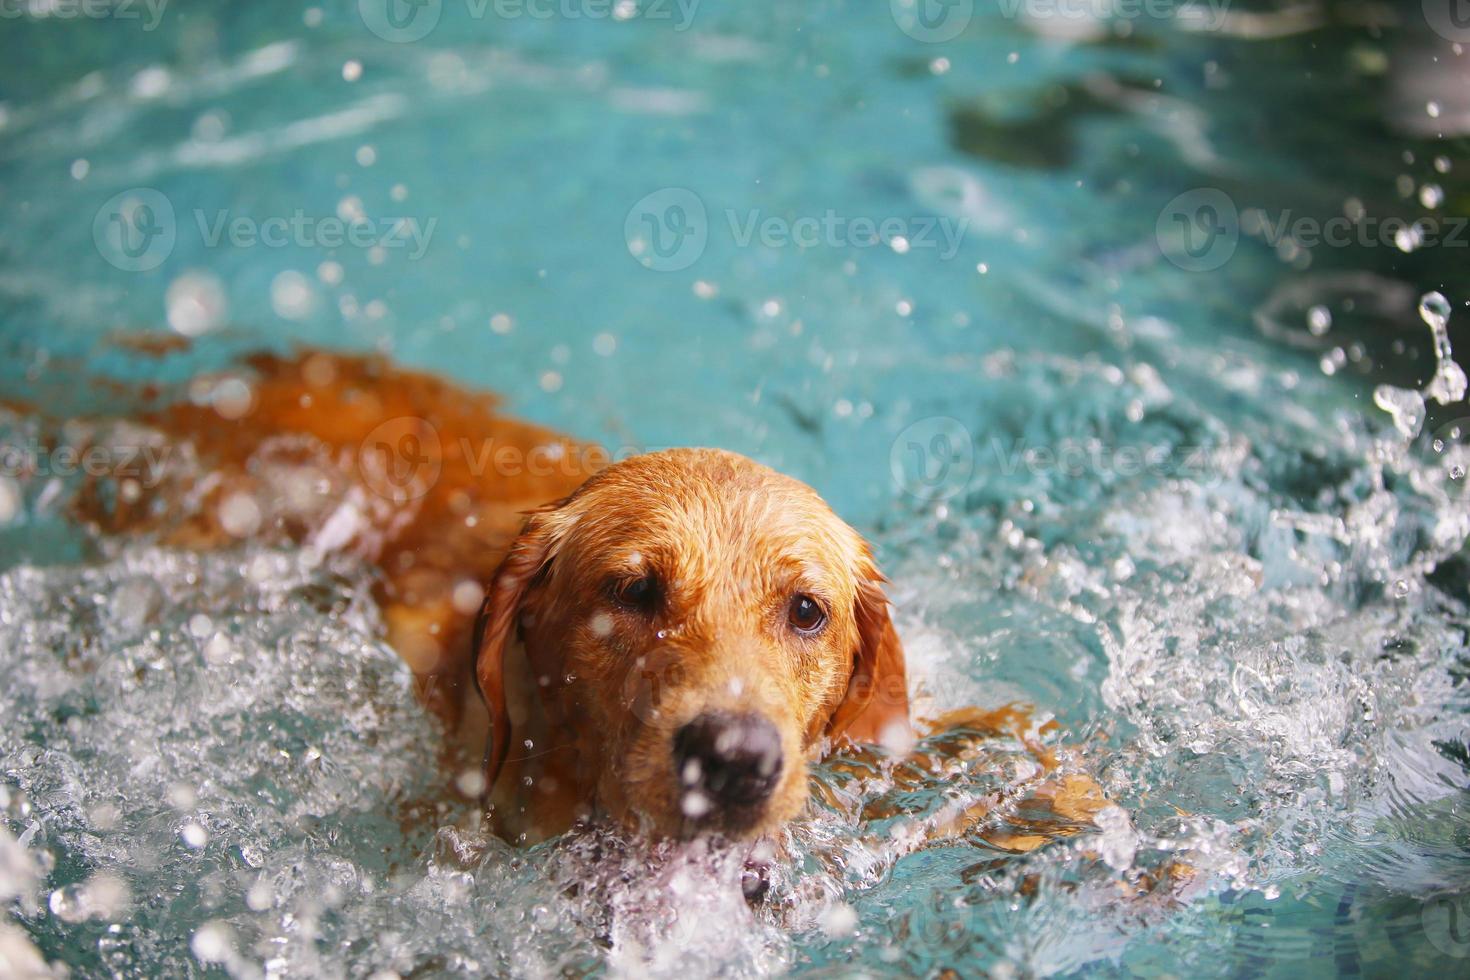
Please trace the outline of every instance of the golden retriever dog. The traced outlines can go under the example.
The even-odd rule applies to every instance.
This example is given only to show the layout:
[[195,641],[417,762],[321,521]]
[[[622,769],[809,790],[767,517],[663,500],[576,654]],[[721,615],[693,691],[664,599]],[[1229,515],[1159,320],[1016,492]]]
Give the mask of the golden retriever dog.
[[736,454],[710,449],[677,449],[626,459],[593,476],[573,494],[534,512],[490,584],[478,631],[476,676],[492,719],[486,775],[499,825],[514,835],[554,833],[596,810],[651,834],[683,836],[710,829],[737,838],[768,832],[801,812],[807,796],[806,763],[847,742],[911,746],[903,650],[893,629],[880,575],[867,544],[807,486]]
[[[997,732],[1035,739],[1029,716],[1015,708],[943,719],[916,751],[904,656],[870,547],[810,487],[732,452],[679,448],[614,462],[595,447],[501,414],[493,397],[370,357],[304,350],[292,356],[262,355],[176,390],[142,391],[135,418],[187,460],[138,483],[97,477],[79,495],[75,512],[104,532],[146,533],[174,546],[221,548],[249,538],[355,555],[375,567],[388,640],[416,672],[425,701],[453,728],[470,734],[484,779],[457,781],[462,791],[483,795],[493,830],[517,843],[544,839],[600,815],[647,834],[679,837],[707,833],[742,840],[769,834],[801,813],[808,796],[808,763],[839,751],[885,755],[896,766],[894,779],[934,770]],[[1074,774],[1042,784],[1034,795],[1047,817],[995,844],[1016,851],[1080,831],[1106,802],[1094,782]],[[978,804],[932,835],[962,833],[985,809]],[[1057,763],[1040,744],[1024,743],[1048,774]]]

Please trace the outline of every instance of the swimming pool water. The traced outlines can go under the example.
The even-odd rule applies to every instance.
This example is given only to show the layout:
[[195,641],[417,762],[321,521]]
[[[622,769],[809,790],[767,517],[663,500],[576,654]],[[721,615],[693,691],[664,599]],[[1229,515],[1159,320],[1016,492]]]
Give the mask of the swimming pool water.
[[[1465,211],[1463,59],[1428,4],[1247,6],[1089,4],[597,3],[380,5],[171,3],[97,6],[103,17],[32,9],[0,23],[0,395],[44,408],[0,416],[5,459],[35,462],[42,435],[125,403],[94,379],[177,381],[265,345],[371,349],[506,396],[514,412],[622,450],[705,443],[744,452],[809,482],[880,547],[923,711],[1023,699],[1053,718],[1127,814],[1100,832],[1017,859],[966,842],[911,852],[826,805],[795,829],[766,907],[747,910],[732,854],[576,836],[521,853],[461,831],[406,671],[382,644],[364,569],[261,546],[209,557],[89,538],[63,516],[74,481],[51,460],[0,475],[0,811],[0,957],[29,951],[81,973],[283,975],[933,973],[1365,974],[1459,968],[1470,951],[1467,789],[1463,398],[1413,400],[1437,370],[1429,321],[1467,322],[1454,224]],[[1171,858],[1197,871],[1178,899],[1122,897]],[[917,803],[932,807],[1012,773],[1000,746],[969,784],[929,783]],[[197,336],[191,350],[157,360],[115,342],[144,329]],[[1345,241],[1307,241],[1351,216]]]

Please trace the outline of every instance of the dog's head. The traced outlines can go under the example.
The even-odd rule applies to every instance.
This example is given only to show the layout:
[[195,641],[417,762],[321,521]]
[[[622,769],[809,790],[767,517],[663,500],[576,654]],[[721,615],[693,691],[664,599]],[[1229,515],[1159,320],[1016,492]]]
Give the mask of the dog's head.
[[509,740],[503,661],[510,641],[518,635],[550,721],[578,750],[579,782],[592,803],[625,824],[656,834],[682,836],[709,830],[738,838],[762,833],[793,817],[805,804],[807,759],[844,740],[871,742],[907,739],[908,716],[903,657],[868,546],[811,488],[738,455],[714,450],[675,450],[631,458],[602,471],[567,499],[535,512],[491,582],[476,634],[476,676],[492,717],[488,775],[493,784]]

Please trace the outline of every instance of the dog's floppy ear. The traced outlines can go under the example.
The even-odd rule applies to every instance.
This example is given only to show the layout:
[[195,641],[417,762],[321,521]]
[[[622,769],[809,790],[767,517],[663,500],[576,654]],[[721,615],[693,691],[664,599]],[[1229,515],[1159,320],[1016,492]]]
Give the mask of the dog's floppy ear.
[[856,604],[856,619],[860,640],[846,694],[832,714],[826,733],[834,748],[844,742],[880,744],[890,748],[905,748],[912,741],[904,653],[890,616],[888,600],[882,589],[883,576],[866,560],[864,574],[860,579]]
[[506,649],[517,630],[522,606],[530,590],[545,574],[561,536],[561,526],[554,516],[566,501],[559,501],[532,512],[522,530],[494,574],[475,623],[472,654],[477,685],[489,713],[490,729],[484,757],[485,790],[487,794],[493,787],[507,754],[511,724],[506,702],[504,662]]

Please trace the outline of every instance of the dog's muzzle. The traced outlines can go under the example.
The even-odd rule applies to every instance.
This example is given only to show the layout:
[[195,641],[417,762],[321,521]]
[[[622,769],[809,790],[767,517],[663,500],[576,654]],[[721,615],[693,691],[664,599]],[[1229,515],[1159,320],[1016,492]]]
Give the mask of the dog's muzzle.
[[674,738],[674,762],[680,788],[680,806],[685,817],[694,822],[719,823],[735,829],[756,821],[781,778],[783,758],[780,736],[774,725],[761,715],[713,712],[700,715],[677,731]]

